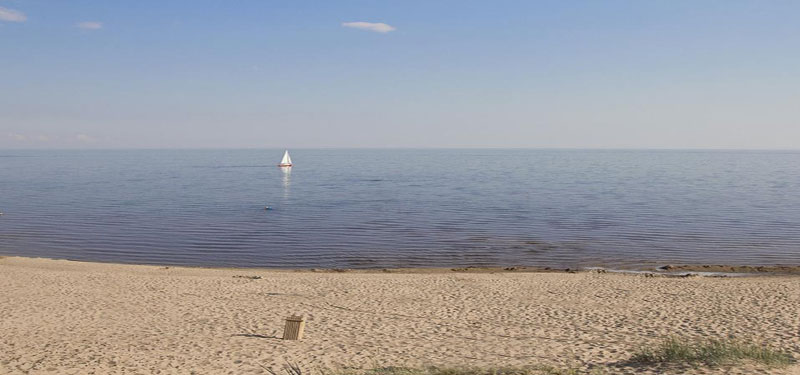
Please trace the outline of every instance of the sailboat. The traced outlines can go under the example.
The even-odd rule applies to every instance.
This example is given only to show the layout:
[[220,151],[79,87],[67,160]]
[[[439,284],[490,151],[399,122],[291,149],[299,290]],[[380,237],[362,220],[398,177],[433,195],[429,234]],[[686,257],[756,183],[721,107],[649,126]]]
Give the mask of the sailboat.
[[292,167],[292,163],[288,150],[286,150],[281,161],[278,165],[280,167]]

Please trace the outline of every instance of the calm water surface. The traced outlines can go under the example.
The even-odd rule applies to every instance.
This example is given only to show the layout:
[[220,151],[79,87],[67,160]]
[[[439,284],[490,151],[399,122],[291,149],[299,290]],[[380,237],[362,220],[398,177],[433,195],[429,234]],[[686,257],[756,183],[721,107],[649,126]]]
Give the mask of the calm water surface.
[[672,263],[746,264],[755,265],[800,264],[800,152],[684,151],[476,150],[292,150],[295,166],[288,174],[275,166],[283,150],[0,151],[0,233],[0,254],[49,257],[82,260],[206,266],[337,267],[347,268],[425,266],[532,265],[558,267],[601,266],[635,268]]

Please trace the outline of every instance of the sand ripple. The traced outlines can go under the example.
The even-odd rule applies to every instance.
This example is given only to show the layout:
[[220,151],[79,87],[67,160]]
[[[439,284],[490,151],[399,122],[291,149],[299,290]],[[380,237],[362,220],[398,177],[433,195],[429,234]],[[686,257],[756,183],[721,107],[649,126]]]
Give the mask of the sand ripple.
[[[432,365],[515,365],[538,364],[571,365],[580,367],[609,366],[619,373],[637,373],[635,369],[615,367],[640,346],[671,335],[699,338],[739,337],[759,340],[800,355],[800,278],[779,276],[739,278],[654,278],[632,275],[585,273],[494,273],[472,274],[446,273],[324,273],[257,270],[175,268],[86,263],[11,257],[0,261],[0,373],[106,374],[117,373],[205,374],[210,373],[266,373],[261,366],[279,366],[289,359],[314,368],[321,366]],[[280,340],[283,318],[295,312],[307,316],[306,339],[296,342]],[[732,373],[788,373],[747,366],[723,370]],[[260,275],[260,279],[239,278],[235,275]],[[715,373],[699,368],[688,372]]]

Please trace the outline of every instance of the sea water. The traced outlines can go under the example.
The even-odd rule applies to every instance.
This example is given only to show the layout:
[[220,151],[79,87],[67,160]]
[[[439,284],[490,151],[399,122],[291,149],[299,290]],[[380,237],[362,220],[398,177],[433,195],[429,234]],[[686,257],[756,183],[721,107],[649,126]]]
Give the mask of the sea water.
[[113,262],[203,266],[339,268],[509,266],[645,268],[668,263],[753,265],[800,264],[800,151],[553,150],[503,149],[291,149],[294,167],[286,171],[276,166],[284,150],[250,149],[245,150],[116,150],[68,151],[0,150],[0,247],[0,254]]

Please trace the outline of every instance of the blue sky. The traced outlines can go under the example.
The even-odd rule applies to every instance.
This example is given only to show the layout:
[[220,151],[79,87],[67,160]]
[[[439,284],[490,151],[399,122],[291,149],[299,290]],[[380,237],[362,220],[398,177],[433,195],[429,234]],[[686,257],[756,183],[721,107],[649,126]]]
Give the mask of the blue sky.
[[[800,149],[800,1],[596,1],[167,1],[84,1],[0,0],[0,148],[372,147],[740,148],[771,149]],[[343,26],[351,22],[377,23],[360,28]]]

